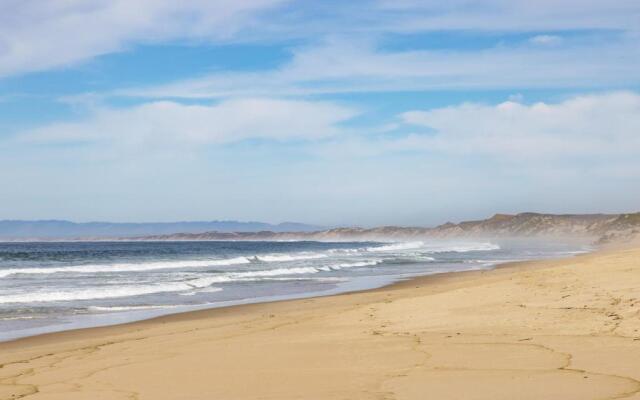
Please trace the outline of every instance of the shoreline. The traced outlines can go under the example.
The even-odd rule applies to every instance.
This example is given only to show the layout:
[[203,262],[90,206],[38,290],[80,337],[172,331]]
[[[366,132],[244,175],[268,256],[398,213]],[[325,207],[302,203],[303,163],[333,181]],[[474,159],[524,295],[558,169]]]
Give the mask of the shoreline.
[[[557,258],[510,261],[496,264],[488,268],[443,272],[421,275],[417,275],[404,278],[394,278],[388,277],[389,282],[381,285],[368,288],[339,291],[339,285],[332,289],[304,294],[262,297],[268,299],[282,297],[281,299],[271,300],[249,299],[245,302],[241,300],[228,302],[235,304],[214,303],[201,305],[189,310],[165,313],[158,315],[128,321],[102,324],[50,331],[12,338],[4,340],[0,339],[0,350],[2,350],[2,345],[27,339],[83,331],[95,330],[120,326],[124,327],[147,322],[151,323],[156,322],[162,323],[171,321],[173,317],[183,316],[184,319],[195,318],[208,318],[210,313],[224,309],[233,309],[252,306],[276,304],[284,302],[292,302],[304,300],[372,292],[383,290],[393,290],[418,284],[422,285],[451,277],[480,274],[500,269],[517,268],[523,268],[528,264],[549,261],[559,261],[590,254],[600,251],[596,249],[585,253],[573,254]],[[377,276],[374,278],[381,278],[385,276]]]
[[135,327],[136,324],[161,324],[176,321],[193,321],[214,317],[216,313],[224,311],[225,313],[257,306],[266,306],[278,304],[331,297],[336,297],[396,290],[411,287],[433,284],[441,280],[458,279],[463,279],[468,277],[481,276],[488,272],[518,268],[541,267],[540,263],[547,262],[557,262],[598,253],[605,250],[598,249],[584,253],[569,255],[565,257],[516,261],[509,261],[495,265],[490,268],[461,271],[440,272],[438,273],[401,278],[381,286],[358,290],[343,291],[334,293],[330,290],[323,292],[311,293],[307,296],[265,301],[252,301],[245,303],[217,306],[179,312],[173,312],[156,316],[119,323],[67,329],[14,338],[0,341],[0,352],[3,346],[17,342],[40,338],[44,340],[60,335],[94,331],[100,334],[99,330],[119,330],[119,328]]
[[640,255],[639,247],[622,250],[606,249],[562,259],[508,263],[489,270],[454,272],[423,276],[369,290],[312,298],[234,306],[175,314],[130,323],[44,334],[0,343],[0,399],[30,398],[39,399],[173,399],[177,398],[274,399],[316,398],[321,399],[419,399],[428,393],[439,399],[590,399],[615,398],[640,399]]

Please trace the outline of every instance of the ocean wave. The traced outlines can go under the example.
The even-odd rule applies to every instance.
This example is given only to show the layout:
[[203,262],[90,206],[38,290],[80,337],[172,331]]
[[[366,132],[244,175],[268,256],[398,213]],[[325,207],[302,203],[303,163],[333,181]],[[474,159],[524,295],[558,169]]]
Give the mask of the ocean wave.
[[383,260],[365,260],[367,261],[341,263],[330,265],[322,266],[316,268],[322,271],[334,271],[339,270],[345,268],[353,268],[358,267],[373,266],[379,264],[383,262]]
[[[404,250],[421,250],[422,253],[435,253],[452,252],[463,253],[473,251],[486,251],[499,250],[500,246],[499,245],[487,242],[481,243],[456,243],[431,245],[421,241],[416,241],[412,242],[400,242],[386,245],[370,247],[366,248],[366,251],[373,252],[400,252]],[[414,252],[413,254],[419,254]]]
[[122,272],[136,272],[167,269],[193,268],[204,267],[238,265],[251,263],[250,259],[246,257],[238,257],[227,259],[197,260],[167,261],[158,261],[142,263],[130,263],[98,264],[80,265],[60,267],[15,268],[10,269],[0,270],[0,278],[18,274],[42,274],[65,273],[99,273]]
[[576,250],[574,251],[562,251],[554,252],[551,254],[564,255],[578,255],[587,253],[593,250]]
[[337,270],[344,268],[358,267],[363,266],[371,266],[383,262],[380,260],[370,260],[366,261],[349,263],[340,263],[331,265],[295,267],[260,270],[237,272],[230,272],[218,274],[214,276],[200,279],[204,279],[212,283],[222,283],[238,281],[259,280],[259,279],[292,275],[305,275]]
[[412,257],[413,257],[412,260],[417,262],[422,261],[433,261],[437,260],[432,256],[428,256],[421,252],[414,252],[412,253],[408,253],[405,255]]
[[38,291],[16,294],[0,295],[0,304],[68,301],[81,300],[106,299],[110,298],[127,297],[167,292],[194,292],[200,292],[205,288],[210,291],[217,291],[221,288],[210,288],[214,284],[256,280],[273,277],[297,275],[306,275],[339,270],[345,268],[371,266],[381,263],[383,260],[363,260],[365,261],[339,263],[330,265],[283,268],[236,272],[218,273],[212,276],[203,277],[180,281],[154,284],[114,286],[77,290],[47,291]]
[[371,252],[388,251],[395,251],[413,249],[422,248],[425,244],[421,241],[417,241],[413,242],[403,242],[385,245],[365,248],[366,250]]
[[511,263],[515,262],[519,262],[526,261],[526,259],[514,259],[512,260],[468,260],[463,263],[468,267],[465,268],[474,269],[480,269],[488,267],[495,267],[499,265]]
[[181,305],[133,305],[131,306],[92,306],[88,307],[88,310],[93,311],[104,311],[108,312],[125,311],[147,310],[150,309],[168,309],[181,307]]
[[221,274],[220,276],[214,277],[219,282],[227,282],[244,278],[255,278],[287,275],[310,274],[320,272],[317,267],[294,267],[292,268],[279,268],[267,270],[261,270],[241,272],[229,273]]
[[307,260],[324,258],[329,257],[325,254],[315,253],[294,253],[292,254],[277,254],[259,255],[255,256],[255,260],[266,262],[285,262],[303,260]]
[[212,281],[212,283],[221,283],[239,281],[259,280],[263,278],[291,275],[297,275],[314,274],[322,272],[336,271],[344,268],[348,268],[368,266],[372,266],[381,263],[383,260],[366,260],[366,261],[347,263],[340,263],[327,265],[284,268],[278,268],[266,270],[261,270],[237,272],[231,272],[220,274],[210,278],[205,278]]
[[41,319],[46,318],[43,316],[13,316],[9,317],[0,317],[0,321],[7,321],[24,320]]
[[213,293],[218,292],[223,290],[222,288],[214,287],[206,287],[183,293],[178,293],[182,296],[192,296],[199,293]]
[[258,280],[267,282],[272,281],[282,281],[286,282],[295,281],[301,281],[324,282],[344,282],[348,280],[347,278],[333,277],[265,277]]
[[355,249],[347,248],[341,249],[343,248],[339,249],[332,249],[328,250],[329,253],[336,254],[357,254],[367,249],[359,248],[353,248]]
[[45,291],[32,291],[24,293],[5,295],[0,296],[0,304],[21,303],[56,302],[88,300],[106,299],[136,296],[168,292],[177,292],[207,287],[214,283],[217,280],[210,278],[200,278],[187,281],[162,283],[158,284],[114,286],[75,290]]
[[147,271],[192,268],[200,268],[249,264],[254,261],[258,261],[270,263],[275,262],[285,262],[326,258],[329,255],[318,253],[302,253],[282,254],[274,253],[276,254],[259,255],[246,257],[244,256],[226,259],[192,260],[168,261],[160,261],[133,263],[95,264],[66,266],[62,267],[13,268],[0,270],[0,278],[21,274],[44,274],[67,273],[90,273],[139,272]]

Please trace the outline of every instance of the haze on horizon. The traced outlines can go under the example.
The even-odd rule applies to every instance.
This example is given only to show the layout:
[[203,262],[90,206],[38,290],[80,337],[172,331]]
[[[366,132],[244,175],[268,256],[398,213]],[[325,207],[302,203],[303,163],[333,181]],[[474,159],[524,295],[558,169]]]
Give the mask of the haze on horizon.
[[443,222],[486,218],[498,212],[601,213],[640,211],[640,2],[633,0],[485,1],[379,0],[309,2],[280,0],[210,1],[139,1],[25,0],[0,3],[0,219],[142,222],[233,220],[276,222],[291,221],[322,225],[436,225]]

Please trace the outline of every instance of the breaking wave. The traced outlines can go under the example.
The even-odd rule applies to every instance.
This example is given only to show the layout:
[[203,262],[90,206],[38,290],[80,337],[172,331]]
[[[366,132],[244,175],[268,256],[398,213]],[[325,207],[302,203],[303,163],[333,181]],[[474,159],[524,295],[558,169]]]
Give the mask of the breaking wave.
[[254,263],[285,263],[290,262],[321,259],[338,256],[353,257],[368,253],[401,253],[408,250],[420,250],[423,256],[421,261],[433,261],[432,257],[424,257],[424,253],[430,253],[484,251],[499,250],[500,246],[490,243],[477,243],[442,245],[431,246],[420,241],[401,242],[363,248],[349,249],[332,249],[324,253],[299,252],[293,253],[278,253],[249,256],[241,256],[233,258],[223,259],[161,261],[130,263],[94,264],[44,267],[10,268],[0,270],[0,278],[22,274],[44,274],[67,273],[88,274],[130,272],[140,272],[158,270],[219,267],[249,264]]
[[499,250],[500,246],[499,245],[487,242],[483,243],[459,243],[461,244],[452,243],[437,245],[428,244],[421,241],[415,241],[411,242],[401,242],[377,246],[367,247],[365,250],[369,252],[400,252],[406,250],[419,250],[425,253],[437,253],[452,252],[463,253],[473,251],[486,251]]
[[255,260],[266,262],[285,262],[303,260],[308,260],[324,258],[329,256],[325,254],[315,253],[294,253],[292,254],[277,254],[261,255],[255,256]]
[[374,252],[377,251],[395,251],[402,250],[415,249],[420,248],[424,246],[424,242],[417,241],[415,242],[403,242],[374,247],[369,247],[365,250]]
[[167,269],[194,268],[200,267],[227,266],[243,264],[249,264],[251,261],[246,257],[237,257],[228,259],[196,260],[168,261],[158,261],[143,263],[127,263],[105,264],[78,265],[74,266],[56,267],[18,268],[0,270],[0,278],[17,274],[41,274],[64,273],[100,273],[123,272],[136,272]]
[[167,292],[177,292],[207,287],[216,281],[216,279],[208,278],[200,278],[188,281],[141,285],[108,286],[104,287],[96,287],[89,289],[49,291],[33,291],[25,293],[4,295],[0,296],[0,304],[19,303],[57,302],[87,300],[116,298],[136,296]]
[[340,263],[331,265],[298,267],[236,272],[221,273],[211,276],[176,282],[142,285],[131,285],[98,287],[90,289],[51,291],[37,291],[18,294],[0,295],[0,304],[15,303],[48,302],[56,302],[82,300],[104,299],[145,295],[167,292],[194,292],[194,288],[199,293],[206,287],[206,291],[213,292],[223,290],[219,288],[209,287],[217,283],[226,283],[242,281],[249,281],[281,276],[314,274],[322,272],[336,271],[345,268],[371,266],[381,263],[383,260],[368,260],[359,262],[347,263]]

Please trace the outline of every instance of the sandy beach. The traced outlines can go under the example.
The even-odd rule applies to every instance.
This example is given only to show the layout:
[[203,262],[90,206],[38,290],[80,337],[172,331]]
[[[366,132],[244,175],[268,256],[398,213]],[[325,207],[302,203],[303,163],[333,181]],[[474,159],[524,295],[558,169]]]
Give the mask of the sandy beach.
[[640,247],[628,249],[603,251],[562,260],[519,263],[488,271],[466,272],[419,278],[377,290],[319,298],[241,306],[181,314],[128,324],[50,334],[0,344],[0,399],[290,399],[640,399]]

